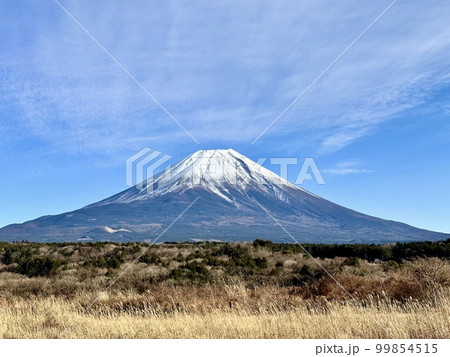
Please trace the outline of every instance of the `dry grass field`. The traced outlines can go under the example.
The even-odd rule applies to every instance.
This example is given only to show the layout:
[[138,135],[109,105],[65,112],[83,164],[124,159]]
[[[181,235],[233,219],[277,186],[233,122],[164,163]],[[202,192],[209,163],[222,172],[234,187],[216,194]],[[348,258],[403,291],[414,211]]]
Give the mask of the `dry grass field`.
[[[448,297],[442,297],[437,307],[430,304],[412,302],[400,305],[393,303],[373,303],[361,309],[348,302],[328,302],[321,304],[313,304],[299,300],[299,306],[286,309],[274,302],[268,306],[257,309],[242,307],[230,309],[226,307],[203,308],[200,300],[198,305],[190,305],[188,311],[183,311],[173,302],[173,312],[162,312],[151,303],[152,295],[105,298],[90,312],[80,317],[85,303],[93,297],[80,297],[81,302],[53,297],[17,300],[0,304],[0,337],[5,338],[195,338],[390,338],[450,338],[450,302]],[[379,325],[383,326],[389,333],[385,332]]]
[[[356,300],[351,299],[312,259],[301,253],[293,246],[267,246],[263,244],[164,244],[150,247],[140,244],[26,244],[2,245],[0,272],[0,337],[5,338],[366,338],[450,338],[450,264],[445,257],[378,259],[373,259],[374,251],[365,258],[339,256],[330,258],[318,257],[319,261]],[[358,247],[351,249],[350,255],[360,255]],[[392,250],[393,246],[383,247],[383,255]],[[323,251],[317,256],[330,255]],[[139,257],[148,248],[148,252]],[[116,282],[104,292],[118,278]]]

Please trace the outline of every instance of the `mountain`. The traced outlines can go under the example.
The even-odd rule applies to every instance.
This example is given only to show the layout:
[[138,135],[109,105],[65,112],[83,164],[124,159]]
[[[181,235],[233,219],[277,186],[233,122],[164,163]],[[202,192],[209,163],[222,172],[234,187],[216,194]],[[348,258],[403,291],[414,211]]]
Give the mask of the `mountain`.
[[43,217],[20,224],[13,224],[0,229],[0,240],[58,241],[121,240],[154,240],[184,210],[197,199],[194,205],[161,237],[160,241],[175,240],[209,240],[232,241],[252,240],[259,238],[282,242],[293,241],[273,219],[270,214],[299,242],[343,243],[347,242],[378,243],[403,241],[448,239],[448,235],[420,229],[401,223],[369,216],[335,204],[298,187],[233,150],[203,150],[192,154],[149,180],[101,201],[71,212]]

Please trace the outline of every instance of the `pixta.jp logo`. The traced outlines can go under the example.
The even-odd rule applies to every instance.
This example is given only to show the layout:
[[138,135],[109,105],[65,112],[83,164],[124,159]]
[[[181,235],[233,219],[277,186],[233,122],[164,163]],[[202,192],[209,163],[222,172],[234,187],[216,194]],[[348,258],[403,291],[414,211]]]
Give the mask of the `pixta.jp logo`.
[[164,155],[160,152],[146,147],[130,157],[126,161],[126,184],[131,187],[136,185],[138,189],[143,189],[145,187],[148,193],[153,192],[154,186],[153,178],[156,171],[169,160],[172,156],[168,155]]
[[[313,180],[313,175],[316,183],[320,185],[324,185],[325,181],[314,159],[312,158],[305,158],[301,167],[296,176],[295,183],[297,185],[301,185],[307,180]],[[288,180],[289,172],[294,169],[298,170],[299,164],[298,159],[293,157],[289,158],[277,158],[270,158],[269,162],[272,165],[279,165],[280,169],[280,175],[283,179]],[[261,158],[256,162],[262,166],[266,162],[267,158]]]
[[[144,148],[126,160],[126,184],[131,187],[135,185],[140,190],[146,189],[147,193],[152,193],[156,189],[157,183],[154,182],[154,176],[157,171],[162,171],[161,168],[173,156],[162,154],[161,152],[148,148]],[[222,158],[211,156],[209,157],[199,157],[189,166],[184,169],[184,180],[191,180],[192,185],[199,185],[203,179],[214,179],[223,177],[227,178],[228,183],[237,183],[238,171],[238,166],[232,165],[222,162]],[[313,158],[304,158],[301,168],[297,158],[279,158],[269,158],[270,165],[279,165],[279,176],[286,181],[295,174],[295,185],[301,185],[308,180],[315,180],[317,184],[321,185],[325,184],[323,177],[316,163]],[[170,179],[173,174],[170,165],[165,168],[166,179]],[[267,161],[267,158],[259,158],[256,163],[261,166]]]

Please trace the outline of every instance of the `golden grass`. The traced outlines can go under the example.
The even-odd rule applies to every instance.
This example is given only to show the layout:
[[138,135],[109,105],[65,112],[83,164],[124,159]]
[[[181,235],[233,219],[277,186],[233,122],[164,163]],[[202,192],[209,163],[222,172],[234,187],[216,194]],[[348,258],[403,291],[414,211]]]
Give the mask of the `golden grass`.
[[[305,301],[287,310],[279,306],[257,310],[244,307],[217,307],[205,310],[200,308],[162,313],[161,309],[140,303],[133,308],[125,309],[123,304],[116,298],[106,297],[99,302],[88,312],[80,317],[83,310],[81,301],[53,297],[28,299],[17,298],[12,301],[1,301],[0,306],[0,337],[5,338],[195,338],[390,338],[448,338],[450,334],[450,301],[447,291],[440,296],[438,305],[413,301],[401,304],[371,300],[365,302],[367,306],[363,308],[357,307],[350,301],[326,302],[315,305]],[[377,323],[390,332],[390,337]],[[62,333],[70,325],[69,329]]]
[[[303,254],[285,254],[247,245],[233,244],[231,248],[245,247],[243,258],[266,258],[267,266],[240,265],[237,269],[215,262],[211,253],[207,245],[188,245],[152,247],[152,254],[157,254],[160,259],[152,262],[140,261],[127,268],[141,252],[142,247],[132,245],[127,254],[122,254],[126,247],[109,244],[97,246],[30,246],[26,244],[14,246],[18,249],[13,255],[15,262],[1,257],[0,270],[0,338],[288,338],[450,338],[450,263],[448,259],[420,258],[398,264],[389,262],[361,260],[349,265],[343,257],[320,259],[320,264],[340,282],[340,287],[311,259],[305,258]],[[68,260],[66,265],[45,276],[35,276],[19,269],[21,259],[30,259],[30,255]],[[125,257],[123,264],[113,269],[92,264],[100,258],[108,258],[113,254]],[[191,265],[188,275],[186,266],[180,276],[170,274],[189,261]],[[223,253],[217,259],[230,262],[233,254]],[[91,304],[113,281],[114,285],[95,302]],[[348,297],[346,290],[357,298],[359,307]],[[126,268],[126,274],[115,280]]]

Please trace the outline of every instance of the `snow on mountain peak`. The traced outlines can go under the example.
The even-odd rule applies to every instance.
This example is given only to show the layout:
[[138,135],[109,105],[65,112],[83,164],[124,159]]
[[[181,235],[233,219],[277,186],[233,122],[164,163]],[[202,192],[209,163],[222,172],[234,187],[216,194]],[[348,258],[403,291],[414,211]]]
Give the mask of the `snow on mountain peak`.
[[[170,166],[155,176],[125,192],[118,197],[114,197],[114,202],[124,203],[139,200],[143,200],[173,192],[183,193],[191,189],[199,188],[212,192],[228,202],[233,202],[232,191],[237,191],[241,194],[247,195],[248,189],[264,191],[284,201],[288,201],[285,191],[288,187],[307,192],[290,183],[286,180],[232,149],[222,149],[218,150],[200,150],[192,154],[175,164]],[[102,204],[112,203],[107,201]]]

